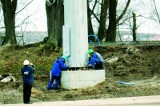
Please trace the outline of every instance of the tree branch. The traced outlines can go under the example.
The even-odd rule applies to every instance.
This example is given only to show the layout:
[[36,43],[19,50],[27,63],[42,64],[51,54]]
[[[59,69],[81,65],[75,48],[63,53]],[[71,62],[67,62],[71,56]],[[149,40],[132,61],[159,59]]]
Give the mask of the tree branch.
[[17,6],[17,0],[12,0],[11,2],[13,10],[14,14],[15,13]]
[[19,13],[27,7],[30,5],[28,4],[30,4],[34,1],[32,0],[30,2],[25,5],[22,9],[15,13],[16,14],[18,14]]
[[119,22],[125,14],[129,6],[131,0],[128,0],[124,9],[120,16],[117,18],[117,23],[119,23]]

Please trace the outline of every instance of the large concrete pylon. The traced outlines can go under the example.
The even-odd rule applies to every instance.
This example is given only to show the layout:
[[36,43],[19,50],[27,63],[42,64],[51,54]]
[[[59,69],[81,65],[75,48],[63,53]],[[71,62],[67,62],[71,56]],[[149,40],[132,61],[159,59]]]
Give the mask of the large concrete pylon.
[[86,63],[87,65],[88,59],[88,41],[87,14],[87,0],[64,0],[64,23],[65,23],[63,27],[63,54],[69,56],[69,64],[72,70],[73,69],[78,69],[78,70],[76,70],[62,71],[61,82],[61,86],[62,88],[71,89],[84,88],[88,87],[92,87],[99,83],[103,82],[105,79],[105,71],[103,70],[80,70],[79,69],[83,69],[79,67],[84,67]]
[[66,55],[70,55],[69,59],[69,63],[71,67],[84,67],[84,66],[88,61],[88,53],[87,55],[88,47],[88,36],[87,13],[87,0],[64,0],[64,18],[63,35],[63,54]]

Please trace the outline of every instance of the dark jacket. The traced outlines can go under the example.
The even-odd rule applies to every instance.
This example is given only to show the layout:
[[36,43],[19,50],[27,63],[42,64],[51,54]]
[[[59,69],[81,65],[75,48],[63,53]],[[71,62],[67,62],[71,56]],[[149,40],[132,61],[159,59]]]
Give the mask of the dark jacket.
[[89,60],[88,65],[92,65],[94,67],[96,64],[97,63],[105,64],[104,63],[103,57],[98,53],[96,52],[95,51],[90,59],[90,62]]
[[33,74],[34,70],[31,66],[25,65],[21,70],[22,77],[23,79],[23,83],[26,84],[33,84],[34,80],[34,78]]
[[65,60],[62,58],[58,58],[54,63],[52,67],[51,74],[52,72],[52,75],[60,77],[58,76],[61,76],[61,72],[63,68],[64,69],[69,68],[69,67],[65,65]]

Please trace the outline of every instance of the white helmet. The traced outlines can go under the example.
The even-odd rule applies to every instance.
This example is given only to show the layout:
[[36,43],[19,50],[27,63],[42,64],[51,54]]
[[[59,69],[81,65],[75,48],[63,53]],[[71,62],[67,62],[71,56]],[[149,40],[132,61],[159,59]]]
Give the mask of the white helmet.
[[29,61],[28,60],[24,60],[23,65],[29,65]]

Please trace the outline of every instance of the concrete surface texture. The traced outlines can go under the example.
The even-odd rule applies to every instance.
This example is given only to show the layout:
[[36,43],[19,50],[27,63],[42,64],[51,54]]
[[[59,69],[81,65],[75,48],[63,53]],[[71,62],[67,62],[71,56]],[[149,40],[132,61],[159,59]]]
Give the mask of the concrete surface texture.
[[69,3],[68,0],[63,0],[64,2],[64,18],[63,35],[63,55],[70,56],[68,60],[69,60],[69,66],[72,67],[85,67],[85,65],[88,61],[88,38],[87,17],[87,1],[85,0],[69,0]]
[[160,95],[156,95],[158,96],[147,96],[135,97],[131,97],[115,98],[101,99],[85,100],[69,101],[63,101],[47,102],[38,102],[31,104],[1,104],[4,106],[160,106]]
[[61,87],[66,89],[70,89],[83,88],[92,87],[104,81],[105,81],[105,70],[83,70],[85,71],[79,70],[81,71],[62,71],[61,82]]

